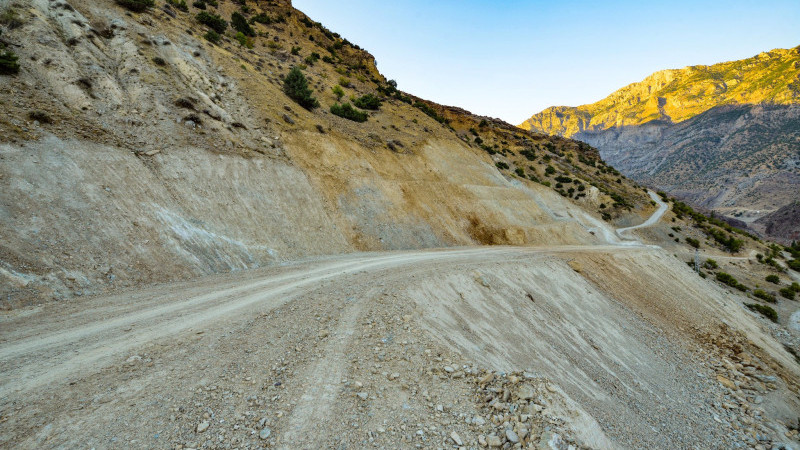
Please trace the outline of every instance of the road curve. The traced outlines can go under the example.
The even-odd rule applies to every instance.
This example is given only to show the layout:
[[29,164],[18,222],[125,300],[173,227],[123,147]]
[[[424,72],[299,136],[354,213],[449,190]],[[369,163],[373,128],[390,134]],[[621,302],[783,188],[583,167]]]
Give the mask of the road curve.
[[349,277],[364,273],[379,274],[400,269],[423,271],[432,264],[476,264],[564,252],[612,252],[641,250],[645,248],[614,245],[588,246],[572,246],[554,247],[488,247],[443,249],[344,255],[277,268],[272,268],[198,280],[191,283],[170,284],[112,297],[103,297],[64,304],[49,305],[44,310],[25,315],[0,317],[0,364],[3,368],[0,378],[0,398],[23,393],[50,383],[62,382],[70,377],[99,370],[111,362],[148,343],[235,318],[256,308],[261,312],[279,307],[325,283],[347,284]]
[[668,204],[662,201],[662,200],[657,194],[652,191],[647,191],[652,200],[658,204],[658,208],[645,222],[639,225],[616,229],[617,234],[620,238],[624,238],[623,234],[629,231],[641,228],[649,227],[657,223],[668,209]]

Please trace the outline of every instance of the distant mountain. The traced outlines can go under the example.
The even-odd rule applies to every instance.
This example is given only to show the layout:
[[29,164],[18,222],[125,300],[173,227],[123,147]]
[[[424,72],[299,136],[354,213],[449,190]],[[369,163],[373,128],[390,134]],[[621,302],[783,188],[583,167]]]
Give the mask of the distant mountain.
[[700,206],[751,222],[792,202],[800,191],[800,47],[766,52],[745,60],[656,72],[642,81],[625,87],[596,103],[577,107],[551,107],[535,115],[519,126],[525,129],[579,139],[599,148],[602,157],[622,172],[641,182],[653,185]]

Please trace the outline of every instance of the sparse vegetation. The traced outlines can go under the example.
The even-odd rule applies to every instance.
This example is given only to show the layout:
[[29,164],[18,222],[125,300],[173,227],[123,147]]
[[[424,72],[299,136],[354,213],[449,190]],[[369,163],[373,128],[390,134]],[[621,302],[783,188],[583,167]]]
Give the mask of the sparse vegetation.
[[2,43],[0,43],[0,75],[11,75],[19,73],[20,67],[18,61],[18,57],[11,49],[6,49]]
[[319,107],[319,103],[317,99],[313,97],[311,89],[308,86],[308,81],[302,72],[299,67],[293,67],[284,80],[284,92],[291,98],[301,106],[309,110]]
[[252,37],[256,36],[256,32],[247,21],[243,15],[238,12],[233,12],[231,18],[231,27],[235,30],[247,37]]
[[188,12],[188,6],[185,0],[166,0],[167,3],[175,8],[185,12]]
[[721,282],[727,285],[735,288],[743,292],[747,291],[747,287],[740,283],[736,278],[729,274],[725,272],[718,272],[716,275],[716,279]]
[[203,37],[207,40],[212,43],[217,44],[220,42],[221,38],[220,34],[213,30],[210,30],[206,33],[205,33]]
[[265,13],[263,13],[263,12],[259,14],[254,16],[250,19],[250,23],[258,23],[262,24],[267,25],[271,24],[273,21],[273,19]]
[[312,52],[309,56],[305,58],[305,62],[310,66],[312,66],[320,59],[320,55],[316,52]]
[[778,319],[778,315],[776,311],[772,307],[765,305],[758,304],[752,303],[754,304],[745,304],[748,308],[754,311],[758,312],[772,321],[777,323]]
[[776,303],[776,299],[774,295],[770,294],[763,290],[759,289],[755,289],[753,292],[753,295],[758,298],[770,303]]
[[52,118],[46,112],[42,111],[31,111],[29,114],[29,119],[37,121],[43,124],[49,124],[53,123]]
[[252,49],[254,46],[252,39],[241,32],[237,32],[236,36],[235,34],[235,38],[239,43],[240,45],[250,49]]
[[340,85],[337,85],[332,88],[333,93],[336,97],[337,101],[340,101],[343,96],[346,94]]
[[155,5],[155,0],[116,0],[116,3],[132,11],[137,12],[142,12],[151,7]]
[[342,104],[338,104],[332,105],[330,109],[331,113],[337,116],[357,122],[366,122],[368,118],[368,114],[355,108],[349,103],[346,102]]
[[424,113],[438,122],[442,123],[446,123],[448,121],[444,117],[438,114],[435,109],[434,109],[426,103],[420,101],[416,101],[413,106],[419,109]]
[[20,18],[16,10],[12,8],[7,9],[7,10],[0,14],[0,24],[4,25],[8,30],[12,30],[22,26],[24,23]]
[[379,110],[382,104],[380,99],[375,95],[370,93],[358,98],[353,101],[354,106],[364,109],[373,110]]
[[228,23],[218,15],[210,13],[204,11],[200,13],[196,16],[196,20],[200,23],[207,26],[216,32],[220,34],[224,33],[228,26]]

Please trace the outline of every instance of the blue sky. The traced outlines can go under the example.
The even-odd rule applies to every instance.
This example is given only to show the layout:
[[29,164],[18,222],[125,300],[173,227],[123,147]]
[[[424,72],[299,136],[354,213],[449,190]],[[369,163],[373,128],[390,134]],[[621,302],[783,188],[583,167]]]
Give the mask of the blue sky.
[[294,7],[373,53],[384,76],[397,81],[401,89],[427,99],[464,108],[478,114],[501,118],[517,125],[534,113],[553,105],[579,105],[597,101],[619,88],[642,79],[657,70],[741,59],[775,48],[790,48],[800,45],[800,0],[661,1],[657,2],[617,0],[599,1],[541,1],[416,0],[398,1],[354,0],[293,0]]

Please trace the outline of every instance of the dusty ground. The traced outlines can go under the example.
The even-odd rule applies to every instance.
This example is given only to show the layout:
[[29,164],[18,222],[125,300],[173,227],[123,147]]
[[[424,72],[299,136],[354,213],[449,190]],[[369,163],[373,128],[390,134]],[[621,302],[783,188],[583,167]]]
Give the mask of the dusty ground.
[[[350,255],[161,286],[114,297],[103,297],[12,312],[2,318],[0,359],[4,368],[0,385],[0,446],[27,448],[177,448],[259,448],[453,447],[456,439],[467,448],[518,441],[525,447],[573,445],[595,448],[731,448],[789,442],[799,400],[786,386],[796,383],[798,368],[740,307],[721,290],[706,300],[689,295],[685,305],[668,300],[705,281],[691,277],[686,285],[656,285],[652,303],[675,308],[676,325],[657,319],[651,308],[638,306],[614,286],[594,283],[594,276],[626,285],[625,276],[593,265],[593,261],[613,261],[617,271],[634,278],[660,273],[668,279],[681,278],[681,264],[659,250],[644,247],[572,246],[549,249],[502,247]],[[725,339],[747,332],[736,355],[723,355],[711,348],[711,339]],[[724,320],[727,332],[714,331]]]

